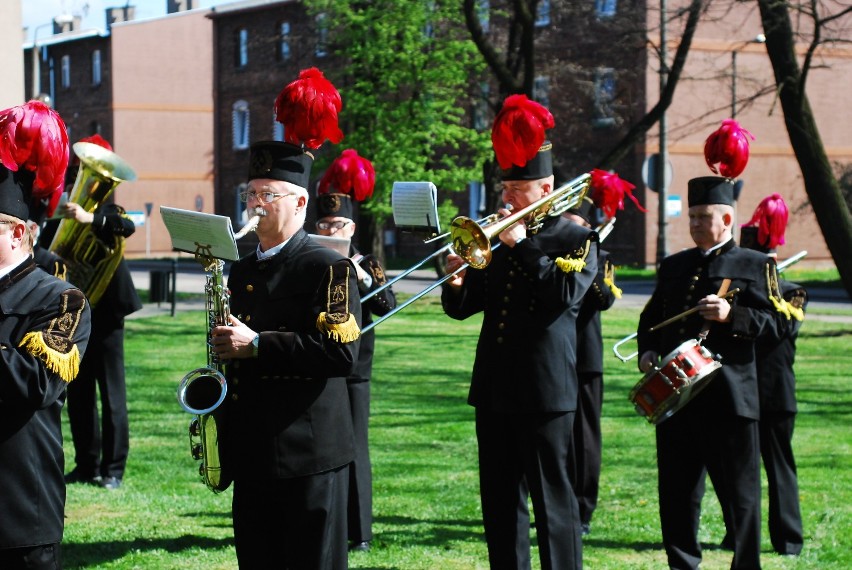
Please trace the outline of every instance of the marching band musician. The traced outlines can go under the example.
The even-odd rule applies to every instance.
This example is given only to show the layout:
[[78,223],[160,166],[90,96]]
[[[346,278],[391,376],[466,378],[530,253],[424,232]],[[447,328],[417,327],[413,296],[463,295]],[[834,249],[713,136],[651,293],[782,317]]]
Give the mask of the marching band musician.
[[[610,308],[621,294],[614,281],[614,268],[607,251],[600,249],[598,253],[598,269],[591,287],[584,297],[576,320],[577,326],[576,350],[577,354],[576,368],[579,387],[574,429],[568,457],[568,470],[578,503],[582,532],[584,536],[589,534],[592,516],[597,505],[601,463],[602,440],[601,433],[601,417],[603,398],[603,344],[600,312]],[[581,204],[562,215],[580,227],[591,228],[591,221],[597,207],[590,197],[585,197]]]
[[[122,484],[129,452],[129,430],[124,353],[124,318],[143,307],[126,262],[122,257],[103,294],[92,310],[92,334],[88,355],[83,361],[78,379],[68,390],[68,414],[75,451],[75,467],[66,476],[66,482],[91,484],[110,490],[117,490]],[[100,204],[93,212],[88,212],[81,205],[68,201],[61,212],[65,218],[90,226],[90,230],[99,241],[112,247],[116,239],[127,238],[135,232],[135,225],[122,207],[113,203]],[[110,143],[97,134],[80,140],[112,150]],[[101,404],[100,419],[97,402],[98,393]],[[69,176],[76,176],[76,170],[69,169]]]
[[[358,364],[346,381],[355,433],[355,459],[350,466],[348,513],[348,529],[349,549],[357,551],[369,550],[372,533],[372,475],[368,441],[368,427],[370,411],[370,382],[376,332],[371,330],[361,336]],[[375,172],[370,161],[358,155],[354,149],[346,149],[332,164],[321,179],[318,190],[316,231],[319,235],[330,236],[352,240],[355,236],[354,201],[361,202],[372,194],[375,181]],[[349,256],[356,270],[359,293],[363,296],[382,287],[388,281],[384,270],[374,255],[362,255],[350,240]],[[396,300],[392,288],[386,287],[362,305],[362,327],[372,323],[372,315],[383,316],[395,308]]]
[[[529,232],[521,220],[499,233],[502,246],[494,250],[491,263],[482,270],[464,270],[446,282],[441,298],[445,314],[460,321],[480,312],[485,313],[478,343],[468,401],[475,409],[483,519],[491,568],[530,568],[530,521],[527,502],[532,497],[541,566],[546,569],[574,569],[582,567],[582,544],[577,502],[567,472],[568,450],[577,402],[577,379],[575,369],[576,321],[582,300],[597,273],[597,234],[557,216],[547,217],[538,233]],[[545,108],[521,95],[507,97],[491,131],[503,183],[502,200],[518,211],[553,192],[552,144],[544,138],[544,128],[554,127],[553,117]],[[464,261],[453,253],[447,259],[447,273],[453,273]],[[519,147],[511,145],[518,133],[528,134]],[[509,216],[509,208],[501,208],[499,214]]]
[[[251,145],[247,189],[240,195],[251,211],[262,215],[256,230],[259,248],[233,264],[229,274],[231,325],[212,329],[212,345],[219,356],[227,360],[228,415],[222,462],[234,475],[233,520],[236,551],[240,569],[268,568],[272,559],[281,568],[345,569],[348,562],[346,516],[349,463],[354,459],[353,430],[345,379],[357,364],[361,313],[356,272],[350,260],[312,240],[303,228],[309,199],[307,191],[313,158],[311,151],[328,138],[322,123],[307,124],[321,131],[307,150],[299,141],[307,142],[302,129],[283,120],[289,142],[263,141]],[[292,95],[310,81],[316,88],[305,89],[340,101],[336,89],[313,67],[288,86],[276,102],[279,120],[292,110],[301,122],[318,115],[299,108],[300,98]],[[337,128],[337,114],[333,115],[333,127]]]
[[[770,286],[776,265],[765,255],[737,247],[733,240],[734,206],[733,184],[730,178],[710,176],[691,179],[688,185],[690,232],[696,247],[667,257],[659,267],[655,291],[641,314],[638,328],[639,366],[644,373],[661,364],[660,358],[688,340],[706,336],[705,347],[722,357],[722,368],[706,387],[670,418],[656,425],[656,433],[661,530],[670,568],[699,568],[701,551],[697,536],[706,469],[720,485],[722,495],[729,498],[732,509],[734,553],[731,568],[760,568],[760,488],[757,420],[759,412],[754,343],[762,337],[777,337],[784,317],[776,310],[778,295]],[[699,311],[652,332],[647,329],[697,304]],[[723,281],[730,280],[730,289],[740,289],[730,302],[723,295]]]
[[67,280],[67,265],[63,259],[46,248],[41,246],[39,242],[43,222],[46,215],[46,209],[48,206],[44,200],[39,200],[30,209],[30,216],[27,221],[27,225],[33,237],[33,257],[36,264],[48,273],[62,280]]
[[[6,569],[30,568],[38,570],[56,570],[62,567],[61,544],[64,528],[65,485],[63,477],[64,457],[62,442],[61,413],[67,387],[76,377],[90,335],[90,311],[84,295],[80,290],[38,268],[31,256],[33,236],[26,224],[35,202],[47,197],[49,205],[60,194],[68,156],[67,134],[58,115],[40,102],[29,103],[0,112],[0,476],[3,482],[0,499],[0,567]],[[33,124],[46,126],[43,131],[30,129]]]
[[[790,316],[787,328],[779,343],[758,339],[756,349],[760,410],[759,429],[760,449],[768,485],[768,526],[771,544],[776,552],[783,555],[799,555],[803,546],[803,531],[796,466],[792,445],[792,440],[797,409],[794,365],[797,336],[803,321],[808,298],[807,291],[800,285],[779,278],[779,287]],[[783,244],[788,215],[788,210],[781,195],[771,194],[760,203],[750,221],[741,228],[741,246],[776,257],[776,246]]]

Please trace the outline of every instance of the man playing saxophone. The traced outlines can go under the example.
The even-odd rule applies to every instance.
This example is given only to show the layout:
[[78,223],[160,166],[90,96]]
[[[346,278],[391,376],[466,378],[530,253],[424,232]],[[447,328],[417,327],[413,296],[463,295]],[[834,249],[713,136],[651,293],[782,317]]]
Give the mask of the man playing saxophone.
[[[248,188],[240,195],[250,209],[263,211],[257,229],[258,249],[234,263],[229,272],[231,326],[217,326],[212,329],[213,349],[227,362],[227,435],[224,439],[223,467],[233,474],[233,518],[236,552],[240,568],[268,568],[271,559],[281,568],[345,569],[348,563],[346,507],[350,464],[354,457],[353,431],[346,382],[358,358],[361,310],[355,269],[350,260],[311,239],[303,229],[313,155],[300,145],[287,142],[265,141],[251,145]],[[307,70],[300,80],[317,79],[318,70]],[[300,130],[285,124],[286,133],[297,134]]]

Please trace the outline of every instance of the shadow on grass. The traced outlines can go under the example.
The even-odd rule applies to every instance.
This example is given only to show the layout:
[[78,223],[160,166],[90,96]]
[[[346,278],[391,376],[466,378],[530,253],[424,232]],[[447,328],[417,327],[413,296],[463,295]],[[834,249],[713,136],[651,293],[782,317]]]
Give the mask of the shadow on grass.
[[381,541],[407,545],[415,544],[424,546],[439,547],[445,546],[450,542],[467,542],[484,540],[481,519],[424,519],[400,516],[379,516],[374,518],[375,524],[384,527],[380,534]]
[[188,550],[213,550],[233,547],[233,538],[214,539],[206,537],[191,535],[186,535],[176,538],[167,538],[149,539],[139,538],[129,541],[95,542],[82,544],[70,543],[62,543],[63,566],[68,569],[89,567],[107,563],[120,559],[131,552],[162,550],[171,553],[177,553]]

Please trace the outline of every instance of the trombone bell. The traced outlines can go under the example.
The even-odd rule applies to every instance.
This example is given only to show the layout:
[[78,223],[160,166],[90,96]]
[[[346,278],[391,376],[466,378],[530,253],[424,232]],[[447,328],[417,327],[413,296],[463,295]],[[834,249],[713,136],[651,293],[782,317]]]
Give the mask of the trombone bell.
[[474,220],[465,216],[458,216],[451,222],[452,250],[461,257],[472,267],[476,269],[482,269],[490,263],[492,256],[490,241],[494,234],[487,231]]

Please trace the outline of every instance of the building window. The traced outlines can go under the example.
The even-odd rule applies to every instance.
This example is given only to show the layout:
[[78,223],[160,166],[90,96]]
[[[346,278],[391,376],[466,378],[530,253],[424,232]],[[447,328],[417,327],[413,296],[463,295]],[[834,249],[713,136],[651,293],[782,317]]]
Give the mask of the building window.
[[71,87],[71,83],[70,60],[70,55],[64,55],[61,59],[61,87],[66,89]]
[[595,0],[595,11],[598,18],[610,18],[616,16],[617,6],[617,0]]
[[94,50],[92,53],[92,85],[96,86],[100,85],[102,81],[101,66],[101,50]]
[[480,26],[484,32],[488,32],[490,28],[490,0],[479,0],[477,4],[477,14]]
[[283,22],[279,24],[279,36],[278,51],[277,53],[279,61],[285,61],[290,59],[291,55],[290,38],[291,40],[291,27],[289,22]]
[[614,108],[616,84],[615,71],[611,68],[600,68],[595,71],[593,126],[599,128],[615,126],[616,121]]
[[534,23],[536,27],[542,27],[550,25],[550,16],[551,6],[550,0],[540,0],[536,8],[536,18]]
[[272,139],[276,141],[284,141],[284,133],[285,131],[283,123],[279,122],[276,117],[277,115],[273,110],[273,118]]
[[324,57],[328,55],[328,19],[325,13],[317,15],[316,20],[316,44],[315,53],[316,57]]
[[534,79],[533,90],[532,94],[535,101],[536,101],[546,108],[550,108],[549,97],[550,84],[548,76],[539,76]]
[[234,150],[243,150],[249,148],[249,130],[250,122],[249,105],[245,100],[235,102],[232,108],[232,116],[233,146]]
[[488,119],[490,85],[486,82],[482,82],[480,85],[479,95],[473,104],[472,113],[472,127],[479,132],[484,131],[490,127]]
[[237,33],[236,65],[241,68],[246,67],[248,63],[248,30],[245,28],[240,28]]

